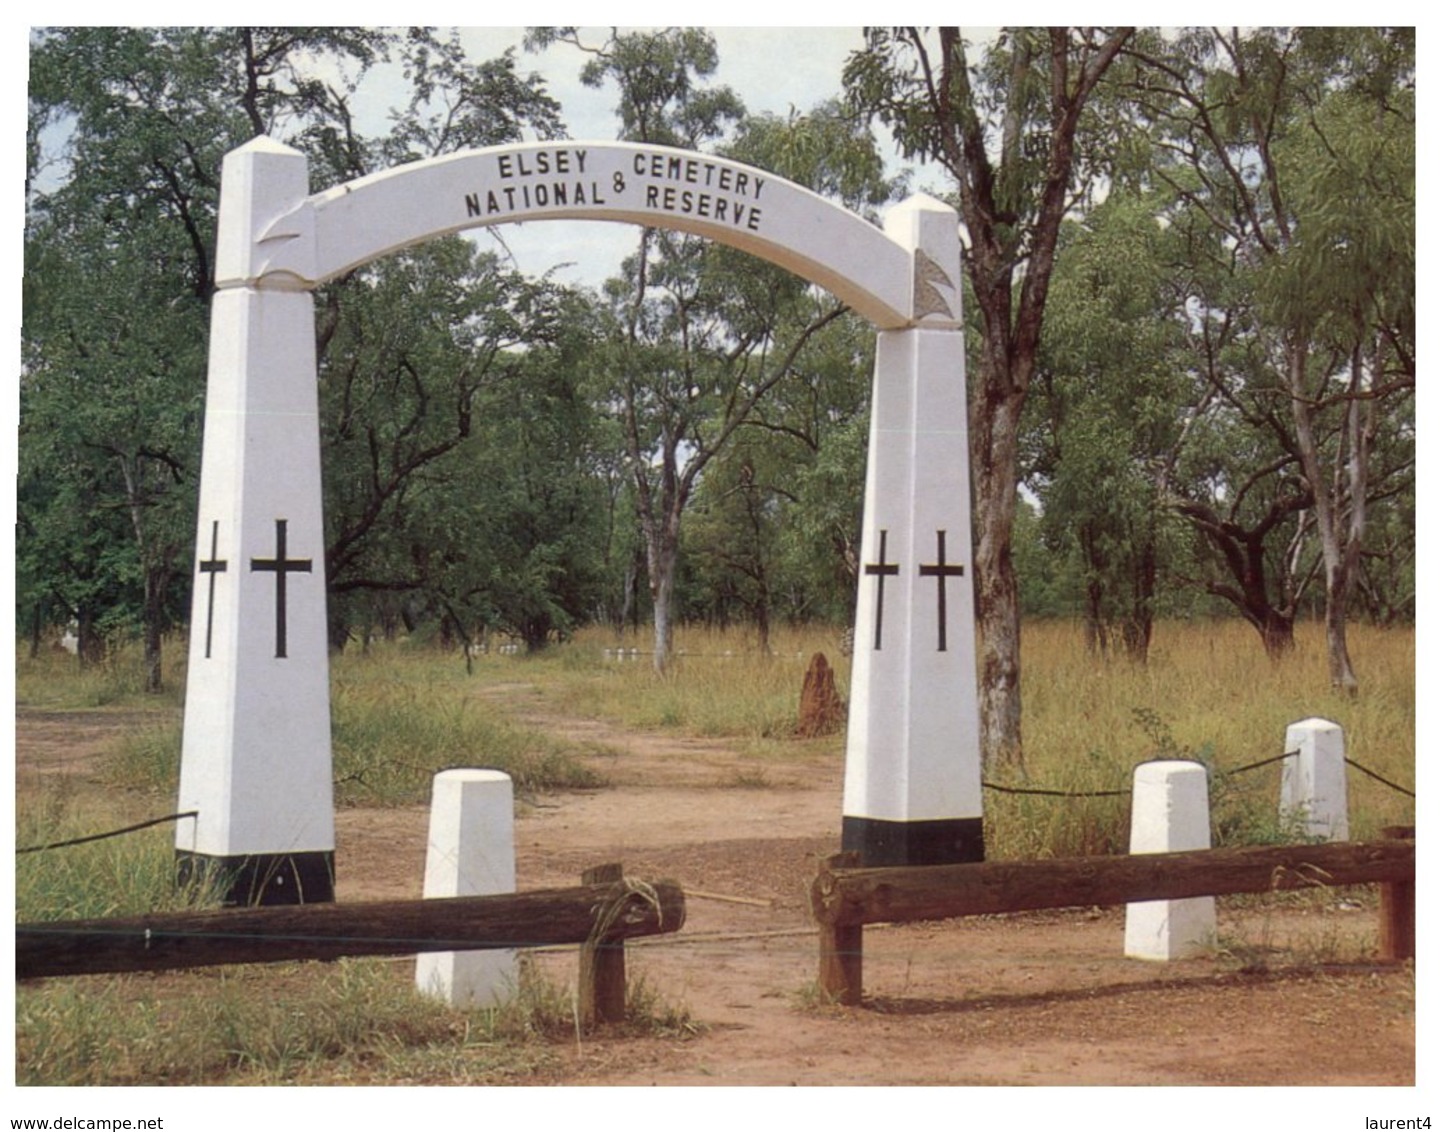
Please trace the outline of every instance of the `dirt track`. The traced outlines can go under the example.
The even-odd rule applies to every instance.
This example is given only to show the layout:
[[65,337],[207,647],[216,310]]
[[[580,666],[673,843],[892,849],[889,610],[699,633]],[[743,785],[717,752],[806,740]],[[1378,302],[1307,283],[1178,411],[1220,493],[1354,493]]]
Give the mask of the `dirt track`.
[[[1158,965],[1121,957],[1121,909],[989,918],[866,929],[865,1005],[854,1009],[817,1005],[808,991],[816,976],[816,935],[808,925],[805,895],[818,856],[834,850],[840,837],[840,751],[761,769],[723,744],[619,733],[595,723],[533,716],[535,724],[604,743],[620,755],[595,756],[606,789],[546,796],[522,808],[516,828],[519,888],[574,884],[587,866],[619,859],[633,875],[674,877],[688,892],[688,921],[681,934],[629,946],[629,970],[667,999],[684,1004],[699,1029],[694,1037],[584,1041],[570,1050],[556,1084],[1407,1085],[1416,1082],[1413,969],[1375,965],[1365,958],[1376,934],[1376,913],[1332,895],[1241,910],[1223,901],[1218,929],[1230,955]],[[341,810],[337,820],[338,897],[345,901],[419,895],[428,818],[419,810]],[[95,753],[130,719],[20,712],[17,722],[17,771],[22,784],[60,772],[88,787]],[[574,977],[574,951],[540,957],[560,977]]]

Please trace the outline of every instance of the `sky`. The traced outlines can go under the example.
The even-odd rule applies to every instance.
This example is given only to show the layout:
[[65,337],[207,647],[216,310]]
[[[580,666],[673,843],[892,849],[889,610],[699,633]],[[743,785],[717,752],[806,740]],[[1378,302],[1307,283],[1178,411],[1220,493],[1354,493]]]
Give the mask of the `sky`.
[[[785,118],[793,109],[803,113],[842,91],[841,75],[848,54],[862,46],[861,27],[711,27],[718,46],[719,67],[707,84],[732,86],[750,113],[772,113]],[[636,248],[636,230],[630,225],[579,221],[551,221],[479,231],[476,238],[483,243],[500,237],[522,271],[539,274],[565,263],[554,274],[559,281],[597,286]],[[537,54],[523,49],[523,27],[466,27],[459,34],[472,59],[481,62],[516,47],[518,70],[543,74],[551,95],[559,101],[570,137],[577,140],[613,141],[617,134],[615,85],[597,90],[582,85],[579,74],[588,57],[571,44],[556,44]],[[373,134],[384,130],[386,108],[404,101],[404,84],[395,73],[371,76],[357,94],[357,120]],[[580,28],[581,43],[600,46],[605,41],[609,27]],[[895,159],[895,146],[880,126],[877,132],[884,156]],[[897,158],[893,170],[903,167]]]

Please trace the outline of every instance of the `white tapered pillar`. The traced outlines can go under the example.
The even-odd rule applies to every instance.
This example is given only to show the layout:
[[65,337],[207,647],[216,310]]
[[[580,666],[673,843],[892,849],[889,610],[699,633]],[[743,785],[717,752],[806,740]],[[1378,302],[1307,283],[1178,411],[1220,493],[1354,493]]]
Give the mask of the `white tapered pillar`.
[[864,866],[956,863],[983,859],[981,764],[977,708],[964,344],[961,326],[960,252],[956,213],[929,198],[914,198],[893,210],[886,220],[887,234],[912,250],[914,326],[878,334],[870,432],[843,803],[843,849],[859,851]]
[[297,152],[261,137],[225,159],[217,255],[217,291],[213,303],[178,809],[199,815],[177,825],[176,850],[182,878],[200,873],[217,877],[228,904],[326,902],[334,898],[334,842],[324,556],[313,310],[310,292],[292,288],[290,279],[258,279],[251,256],[265,224],[307,196],[307,160]]

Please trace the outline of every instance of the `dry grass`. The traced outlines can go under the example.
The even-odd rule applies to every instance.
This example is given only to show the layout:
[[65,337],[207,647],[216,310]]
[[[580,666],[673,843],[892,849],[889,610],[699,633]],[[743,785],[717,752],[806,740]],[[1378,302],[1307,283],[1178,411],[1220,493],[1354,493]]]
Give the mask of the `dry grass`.
[[[412,1082],[545,1080],[558,1042],[573,1040],[564,993],[533,983],[512,1011],[475,1017],[417,1001],[402,965],[376,961],[340,963],[319,979],[297,974],[291,993],[256,995],[246,969],[172,977],[184,992],[155,998],[140,979],[56,981],[18,989],[16,1079],[27,1083]],[[1028,784],[1076,791],[1127,788],[1135,762],[1160,755],[1201,758],[1214,771],[1214,821],[1227,842],[1264,839],[1275,833],[1279,767],[1243,774],[1227,772],[1281,753],[1286,725],[1315,715],[1343,726],[1349,758],[1410,789],[1415,781],[1414,632],[1353,627],[1352,646],[1363,689],[1353,698],[1329,691],[1320,630],[1302,627],[1295,654],[1274,665],[1246,626],[1210,623],[1161,625],[1148,666],[1087,656],[1076,625],[1029,624],[1024,635],[1024,730]],[[573,754],[506,715],[487,687],[525,685],[549,711],[606,718],[628,726],[724,737],[779,761],[794,753],[843,752],[843,736],[804,741],[791,738],[802,678],[812,652],[826,652],[845,696],[850,665],[839,655],[839,632],[821,629],[777,634],[767,654],[743,634],[681,633],[676,665],[659,677],[645,656],[620,662],[604,650],[649,646],[596,629],[537,657],[495,654],[478,659],[471,674],[457,655],[398,645],[338,658],[334,667],[338,778],[353,772],[368,800],[410,801],[424,774],[395,774],[404,762],[429,772],[451,742],[512,750],[527,773],[567,775]],[[168,902],[169,839],[159,835],[134,842],[135,858],[115,844],[95,848],[84,877],[31,860],[19,889],[28,919],[61,914],[128,914]],[[988,854],[998,858],[1125,851],[1127,799],[1059,799],[986,792]],[[32,705],[54,707],[144,702],[122,661],[82,678],[63,660],[48,656],[18,665],[18,695]],[[1357,772],[1348,775],[1353,837],[1371,837],[1381,826],[1415,822],[1414,800]],[[75,822],[49,803],[22,816],[16,835],[22,843],[62,834]],[[635,1004],[638,1026],[686,1034],[685,1010],[650,1000]],[[94,911],[89,893],[115,894],[119,875],[136,881],[119,907]],[[163,777],[174,745],[166,739],[139,762]],[[767,788],[760,770],[745,785]]]

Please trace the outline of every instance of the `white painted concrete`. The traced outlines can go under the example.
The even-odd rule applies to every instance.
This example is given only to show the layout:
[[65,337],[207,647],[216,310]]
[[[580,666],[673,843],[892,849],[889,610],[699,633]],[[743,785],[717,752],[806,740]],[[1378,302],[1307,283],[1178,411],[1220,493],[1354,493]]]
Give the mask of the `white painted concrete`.
[[650,145],[586,141],[559,141],[478,149],[396,167],[317,194],[276,221],[265,234],[263,262],[252,268],[267,275],[285,274],[310,287],[380,256],[439,235],[486,225],[548,219],[587,219],[630,223],[693,232],[770,260],[831,291],[879,327],[898,327],[912,322],[910,294],[913,271],[909,252],[862,218],[811,191],[756,168],[710,155]]
[[1311,718],[1290,725],[1286,731],[1284,751],[1296,753],[1282,761],[1281,792],[1279,815],[1284,825],[1295,822],[1300,824],[1302,835],[1337,841],[1348,840],[1349,828],[1345,755],[1343,730],[1337,723],[1320,718]]
[[[726,159],[652,146],[566,141],[495,147],[407,165],[309,196],[304,155],[263,137],[227,156],[220,210],[188,688],[179,806],[201,815],[177,830],[177,850],[222,857],[333,850],[328,672],[313,312],[309,289],[369,260],[435,236],[490,224],[551,218],[624,221],[697,233],[758,255],[834,292],[879,328],[864,551],[882,571],[862,577],[844,813],[885,823],[931,822],[961,823],[980,837],[981,807],[975,676],[960,250],[955,211],[921,195],[890,210],[883,229],[797,185]],[[883,618],[881,648],[864,648]]]
[[[1141,764],[1134,770],[1130,851],[1135,854],[1210,849],[1210,819],[1206,769],[1201,764],[1180,760],[1159,760]],[[1216,940],[1215,897],[1208,896],[1177,900],[1151,901],[1127,904],[1123,953],[1128,957],[1157,960],[1186,958],[1203,952]]]
[[[178,809],[199,811],[198,819],[177,826],[176,849],[217,857],[334,851],[324,547],[312,298],[308,293],[232,286],[221,289],[213,299],[183,743]],[[304,156],[262,139],[226,156],[217,260],[234,263],[246,259],[256,225],[306,195],[307,175]],[[283,530],[284,569],[277,567]],[[261,221],[246,213],[252,205],[260,209]]]
[[[480,769],[451,769],[434,777],[423,893],[424,898],[491,895],[516,891],[513,792],[511,777],[499,771]],[[417,956],[416,983],[420,991],[456,1007],[486,1007],[502,1003],[514,994],[517,983],[517,958],[513,950],[485,950],[481,951],[424,953]]]
[[955,213],[922,197],[898,207],[887,218],[887,233],[914,246],[916,310],[927,312],[925,326],[883,332],[878,336],[863,525],[862,560],[855,625],[843,814],[856,818],[902,821],[981,818],[981,765],[977,706],[964,342],[960,328],[960,254]]

